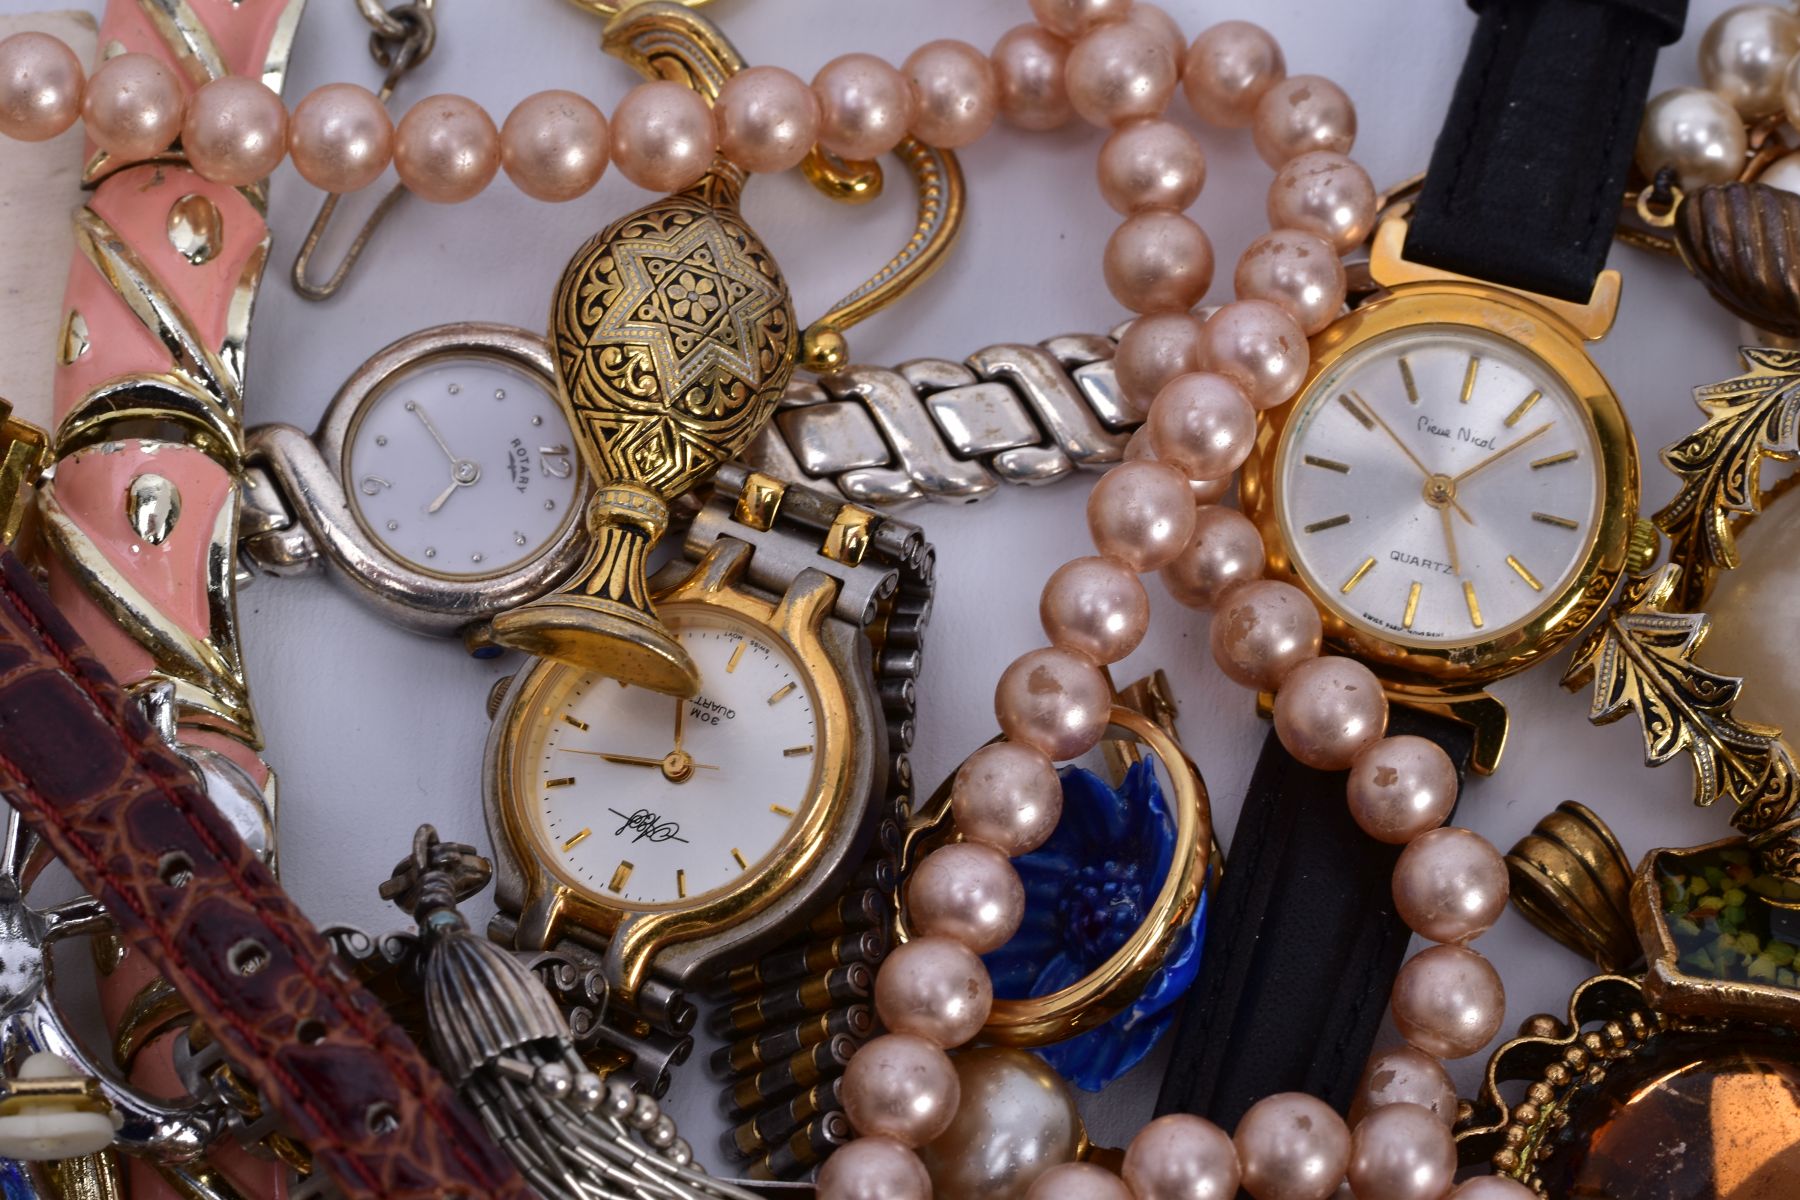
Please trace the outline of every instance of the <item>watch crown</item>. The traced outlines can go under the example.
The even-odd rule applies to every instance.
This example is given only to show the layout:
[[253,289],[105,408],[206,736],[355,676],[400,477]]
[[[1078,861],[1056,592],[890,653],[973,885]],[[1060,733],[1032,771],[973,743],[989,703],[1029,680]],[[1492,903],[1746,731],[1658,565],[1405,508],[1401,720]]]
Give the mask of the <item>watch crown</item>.
[[1660,535],[1655,525],[1649,520],[1640,518],[1634,523],[1629,540],[1625,568],[1628,575],[1636,576],[1647,572],[1654,563],[1660,553]]
[[490,721],[495,718],[502,704],[506,691],[513,681],[515,675],[507,674],[495,680],[491,686],[485,701],[486,712]]

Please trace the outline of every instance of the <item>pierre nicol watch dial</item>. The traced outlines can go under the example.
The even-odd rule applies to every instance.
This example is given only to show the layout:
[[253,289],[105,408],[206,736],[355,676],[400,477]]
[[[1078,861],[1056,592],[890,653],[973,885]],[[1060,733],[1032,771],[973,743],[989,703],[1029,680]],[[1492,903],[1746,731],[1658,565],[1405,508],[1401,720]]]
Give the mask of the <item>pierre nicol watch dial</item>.
[[1525,348],[1502,337],[1448,326],[1411,329],[1379,336],[1347,352],[1320,375],[1302,396],[1282,438],[1277,467],[1279,519],[1294,565],[1318,599],[1352,627],[1372,630],[1384,641],[1420,647],[1476,645],[1519,628],[1554,605],[1587,559],[1601,515],[1602,470],[1596,433],[1586,407],[1557,374]]
[[392,555],[417,570],[454,579],[500,575],[545,552],[577,512],[581,474],[568,426],[556,401],[538,378],[495,357],[467,354],[426,360],[399,374],[367,398],[356,417],[345,455],[345,490],[366,533]]
[[668,604],[658,611],[701,670],[702,691],[686,701],[565,666],[551,666],[518,741],[516,780],[526,794],[512,798],[552,872],[603,904],[626,908],[691,904],[753,876],[761,861],[786,843],[816,797],[821,730],[812,683],[783,641],[732,611],[698,605]]

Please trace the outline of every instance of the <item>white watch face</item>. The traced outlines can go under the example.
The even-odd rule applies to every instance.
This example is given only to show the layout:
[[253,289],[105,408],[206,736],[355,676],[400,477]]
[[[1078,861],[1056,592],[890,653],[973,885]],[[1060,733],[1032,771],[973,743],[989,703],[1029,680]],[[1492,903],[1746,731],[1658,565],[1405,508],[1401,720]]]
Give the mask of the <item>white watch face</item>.
[[577,511],[582,475],[571,432],[555,399],[536,376],[493,357],[472,355],[432,359],[395,377],[367,399],[354,424],[345,457],[345,489],[366,532],[396,558],[415,569],[451,578],[478,578],[502,574],[546,552]]
[[564,878],[613,908],[690,904],[742,880],[787,841],[813,800],[822,747],[815,698],[807,677],[784,644],[760,627],[724,609],[678,605],[662,605],[658,612],[699,667],[703,689],[695,699],[679,700],[565,666],[553,666],[521,740],[517,778],[532,793],[518,798],[542,850]]
[[1542,361],[1513,341],[1459,327],[1435,326],[1389,334],[1348,352],[1308,388],[1282,437],[1278,470],[1279,515],[1294,563],[1316,597],[1352,626],[1373,630],[1385,641],[1420,646],[1469,645],[1489,640],[1530,620],[1555,602],[1587,557],[1602,507],[1597,435],[1585,406]]

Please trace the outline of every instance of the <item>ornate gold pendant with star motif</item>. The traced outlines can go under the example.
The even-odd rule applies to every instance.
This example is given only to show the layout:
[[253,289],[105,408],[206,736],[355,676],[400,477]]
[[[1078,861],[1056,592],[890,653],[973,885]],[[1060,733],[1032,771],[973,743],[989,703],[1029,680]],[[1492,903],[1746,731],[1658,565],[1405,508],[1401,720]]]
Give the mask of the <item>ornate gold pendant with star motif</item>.
[[[920,225],[904,251],[801,336],[785,280],[771,253],[737,212],[744,173],[721,157],[697,184],[615,220],[576,252],[557,285],[550,320],[561,401],[596,489],[584,518],[594,542],[584,566],[564,589],[494,618],[491,633],[500,644],[575,665],[661,692],[690,696],[700,687],[695,664],[654,613],[646,577],[646,557],[669,524],[671,500],[698,486],[747,447],[769,421],[805,345],[807,364],[817,369],[840,364],[843,328],[907,291],[938,264],[960,225],[962,184],[953,157],[907,143],[899,151],[920,185]],[[722,83],[744,63],[716,28],[689,8],[654,1],[627,6],[609,22],[603,44],[651,77],[679,80],[715,102]],[[881,170],[873,163],[840,163],[815,150],[806,172],[819,189],[841,198],[866,199],[879,189]]]

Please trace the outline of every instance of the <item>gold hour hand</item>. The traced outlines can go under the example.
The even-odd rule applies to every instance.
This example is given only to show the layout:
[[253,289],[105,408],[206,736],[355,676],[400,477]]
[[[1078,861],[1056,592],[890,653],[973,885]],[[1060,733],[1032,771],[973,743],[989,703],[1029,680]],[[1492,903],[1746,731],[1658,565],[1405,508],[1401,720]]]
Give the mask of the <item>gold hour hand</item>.
[[1448,506],[1439,508],[1450,564],[1454,573],[1460,577],[1461,572],[1454,532],[1454,526]]
[[[1360,411],[1368,416],[1404,454],[1428,482],[1437,478],[1408,445],[1373,407],[1358,395],[1354,398],[1359,402],[1352,410],[1353,413]],[[1475,523],[1452,492],[1446,503],[1471,526]]]
[[605,761],[623,765],[629,765],[659,768],[663,765],[663,759],[592,751],[576,750],[571,749],[566,752],[592,755],[600,758]]

